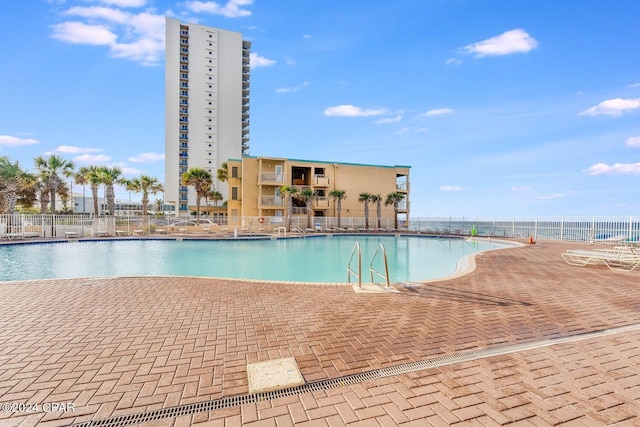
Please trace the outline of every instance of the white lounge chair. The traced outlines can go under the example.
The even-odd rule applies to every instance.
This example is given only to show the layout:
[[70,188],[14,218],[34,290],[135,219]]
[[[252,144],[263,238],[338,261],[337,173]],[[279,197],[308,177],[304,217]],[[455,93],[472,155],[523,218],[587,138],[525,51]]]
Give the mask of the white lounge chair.
[[605,263],[610,269],[620,271],[632,271],[639,267],[640,267],[640,254],[634,253],[620,253],[617,258],[613,259],[609,259],[605,260]]
[[566,263],[573,265],[580,266],[606,264],[608,268],[614,270],[631,271],[640,266],[640,254],[629,251],[616,251],[594,250],[569,250],[561,254]]

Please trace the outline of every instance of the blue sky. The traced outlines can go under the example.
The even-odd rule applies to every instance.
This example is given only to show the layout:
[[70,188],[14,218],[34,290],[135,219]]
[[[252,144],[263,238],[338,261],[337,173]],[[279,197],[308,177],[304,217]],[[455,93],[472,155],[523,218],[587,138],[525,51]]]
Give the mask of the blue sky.
[[130,177],[144,173],[164,179],[164,16],[239,32],[252,43],[250,154],[359,163],[411,165],[412,216],[543,215],[640,215],[640,26],[640,2],[633,0],[604,1],[380,0],[334,2],[307,0],[162,1],[158,0],[29,0],[4,3],[0,21],[2,67],[0,71],[0,152],[29,169],[38,154],[58,153],[79,165],[92,164],[120,165]]

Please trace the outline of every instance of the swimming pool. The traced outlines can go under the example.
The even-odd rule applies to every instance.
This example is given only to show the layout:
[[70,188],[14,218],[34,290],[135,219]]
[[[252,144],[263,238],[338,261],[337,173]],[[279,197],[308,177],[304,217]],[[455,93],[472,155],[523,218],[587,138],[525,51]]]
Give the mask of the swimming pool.
[[[473,253],[507,246],[492,242],[467,241],[459,238],[430,238],[422,236],[392,236],[351,235],[347,236],[320,236],[307,238],[250,240],[108,240],[50,244],[0,245],[0,281],[55,278],[163,275],[195,276],[312,282],[347,282],[346,265],[355,242],[359,242],[362,250],[363,281],[369,281],[369,263],[380,242],[386,247],[391,282],[418,281],[444,277],[454,273],[459,260]],[[382,257],[377,257],[374,267],[383,272]],[[351,268],[356,267],[355,258]]]

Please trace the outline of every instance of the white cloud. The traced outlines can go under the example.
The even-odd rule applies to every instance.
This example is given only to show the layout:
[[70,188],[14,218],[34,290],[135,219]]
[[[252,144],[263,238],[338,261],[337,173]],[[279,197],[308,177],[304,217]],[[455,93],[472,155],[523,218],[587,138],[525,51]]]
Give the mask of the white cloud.
[[512,186],[511,191],[521,192],[519,191],[527,191],[531,190],[531,187],[525,186],[519,186],[521,187],[516,186],[514,187],[513,188]]
[[633,88],[640,87],[640,83],[636,83],[628,85],[629,88]]
[[75,157],[73,161],[80,164],[103,164],[108,162],[112,159],[110,156],[101,154],[96,155],[90,154],[82,154],[82,155]]
[[101,25],[90,25],[74,21],[70,21],[54,25],[52,27],[54,31],[53,37],[58,40],[69,43],[76,44],[105,45],[111,45],[118,37],[106,27]]
[[464,190],[464,188],[459,186],[454,186],[448,185],[446,186],[441,186],[440,185],[439,190],[444,191],[451,191],[455,192]]
[[429,129],[424,127],[420,128],[412,127],[406,127],[402,128],[396,132],[397,135],[408,134],[416,134],[421,133],[428,132]]
[[100,19],[117,23],[122,24],[126,23],[129,18],[130,18],[131,14],[118,9],[112,9],[114,8],[93,6],[91,7],[73,7],[62,13],[68,16],[79,16],[85,18],[96,19]]
[[388,111],[385,109],[364,109],[351,105],[338,105],[340,106],[329,107],[324,110],[324,115],[329,116],[335,117],[339,116],[348,117],[361,117],[374,116],[384,114]]
[[297,92],[309,86],[310,86],[311,83],[306,81],[301,84],[296,86],[288,87],[277,88],[275,91],[277,93],[284,93]]
[[564,194],[556,193],[558,194],[544,195],[538,196],[537,199],[542,200],[547,200],[556,199],[564,197]]
[[438,108],[440,109],[435,109],[429,110],[422,115],[426,117],[433,116],[450,114],[454,112],[455,111],[449,108]]
[[640,147],[640,136],[636,137],[629,137],[626,141],[625,145],[629,147]]
[[402,120],[402,116],[400,115],[398,115],[394,117],[380,119],[373,122],[373,123],[378,124],[384,124],[398,122]]
[[589,175],[601,175],[606,174],[615,175],[636,174],[640,174],[640,162],[638,163],[615,163],[611,165],[604,163],[598,163],[589,167],[585,170],[583,172]]
[[538,42],[525,31],[521,29],[514,29],[494,37],[475,43],[466,46],[462,49],[467,53],[472,54],[476,57],[497,56],[506,55],[516,53],[527,53],[538,46]]
[[309,39],[313,37],[313,36],[309,34],[305,34],[301,37],[304,39]]
[[136,163],[149,163],[153,162],[165,160],[165,155],[162,153],[158,153],[148,152],[146,153],[142,153],[136,156],[128,158],[129,161]]
[[[110,47],[110,52],[113,57],[122,58],[140,62],[146,65],[155,65],[159,63],[164,51],[165,29],[165,16],[149,12],[133,13],[110,7],[90,6],[92,7],[72,7],[65,11],[63,15],[83,18],[88,22],[79,22],[73,21],[65,22],[53,26],[54,32],[53,37],[64,42],[79,44],[106,45]],[[135,2],[130,0],[126,2],[121,0],[110,4],[126,6],[126,5],[135,6]]]
[[119,7],[140,7],[145,5],[146,4],[146,0],[101,0],[102,3]]
[[218,3],[213,1],[199,1],[189,1],[184,4],[190,10],[196,13],[202,13],[202,12],[211,14],[220,15],[232,18],[250,16],[252,12],[241,7],[252,5],[253,0],[229,0],[226,5],[222,6]]
[[33,139],[27,139],[13,136],[5,135],[0,135],[0,147],[4,146],[13,147],[27,145],[38,144],[40,141]]
[[62,145],[52,150],[52,153],[63,154],[71,154],[92,153],[101,152],[103,149],[95,148],[85,148],[74,146],[70,146]]
[[626,99],[616,98],[614,99],[606,100],[593,107],[579,113],[579,115],[587,115],[591,116],[602,115],[619,116],[628,111],[640,108],[640,98],[636,99]]
[[457,65],[462,63],[463,62],[459,59],[455,58],[450,58],[444,63],[447,65]]
[[269,59],[265,57],[260,56],[256,53],[251,53],[250,56],[250,64],[251,68],[267,67],[275,64],[276,60]]

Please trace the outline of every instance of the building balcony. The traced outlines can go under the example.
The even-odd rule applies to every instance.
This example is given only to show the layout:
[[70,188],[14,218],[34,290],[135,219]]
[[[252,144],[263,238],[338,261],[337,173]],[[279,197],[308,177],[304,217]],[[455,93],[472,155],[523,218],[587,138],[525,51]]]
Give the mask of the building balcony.
[[260,208],[269,207],[284,207],[284,200],[279,196],[261,196],[260,199]]
[[325,209],[330,207],[330,199],[326,197],[318,197],[313,200],[313,207],[317,209]]
[[280,174],[273,172],[260,172],[259,175],[259,184],[266,185],[284,185],[285,181],[285,174]]
[[409,184],[407,183],[396,183],[396,190],[399,192],[408,192],[409,190]]
[[313,176],[313,186],[326,187],[330,185],[330,181],[329,176],[325,175],[318,174]]
[[410,202],[406,201],[402,201],[398,203],[398,212],[403,213],[405,213],[409,211],[410,206]]

